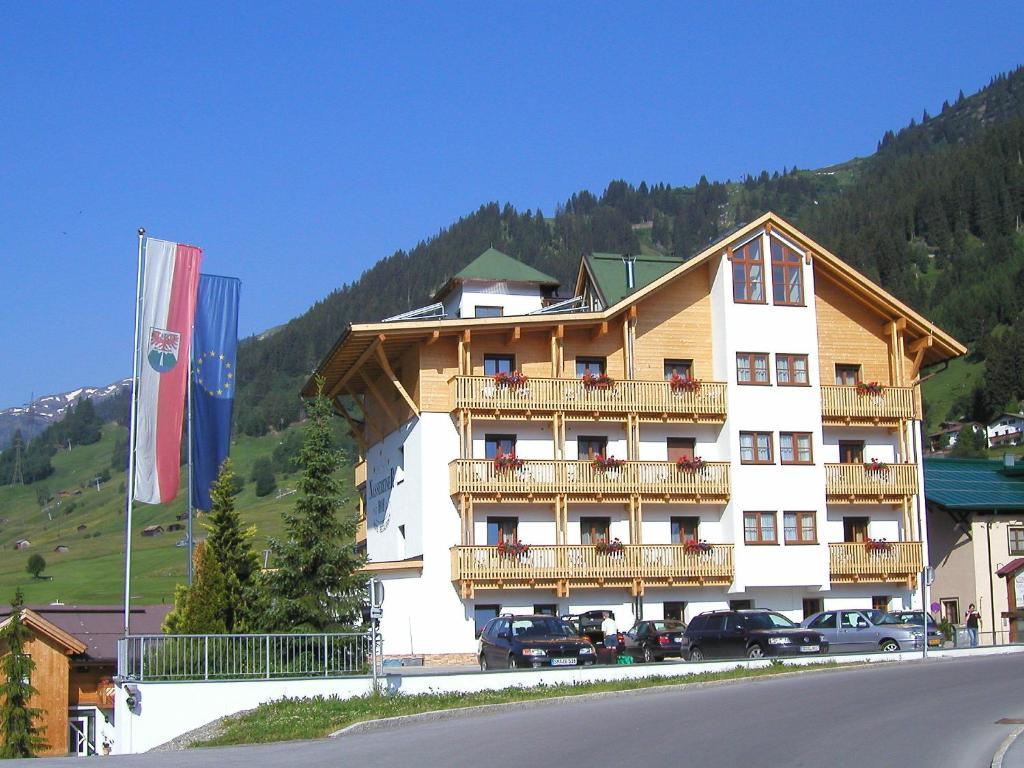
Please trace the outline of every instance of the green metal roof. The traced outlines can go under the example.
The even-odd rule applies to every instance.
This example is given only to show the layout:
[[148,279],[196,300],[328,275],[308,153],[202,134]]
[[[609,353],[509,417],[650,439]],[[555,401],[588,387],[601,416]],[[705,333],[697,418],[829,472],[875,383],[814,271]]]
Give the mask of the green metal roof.
[[951,459],[925,458],[924,463],[925,493],[927,500],[949,509],[988,511],[1016,509],[1024,509],[1024,479],[1019,470],[1011,469],[1004,473],[1002,461],[978,459]]
[[586,265],[607,305],[611,306],[631,294],[643,288],[682,264],[684,260],[672,257],[656,255],[638,255],[634,257],[634,273],[635,285],[631,288],[627,287],[625,266],[623,262],[624,254],[608,253],[593,253],[585,256]]
[[556,286],[560,283],[556,278],[541,272],[510,256],[490,247],[479,256],[471,262],[462,270],[456,274],[454,279],[521,282],[536,283]]

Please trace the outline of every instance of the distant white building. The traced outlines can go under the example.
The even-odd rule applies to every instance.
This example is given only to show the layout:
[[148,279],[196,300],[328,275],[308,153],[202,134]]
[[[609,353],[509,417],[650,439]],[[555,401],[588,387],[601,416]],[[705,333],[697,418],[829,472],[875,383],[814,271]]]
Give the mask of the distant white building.
[[1024,435],[1024,413],[1015,413],[1005,412],[1000,414],[987,425],[986,434],[989,448],[1003,445],[1019,445]]

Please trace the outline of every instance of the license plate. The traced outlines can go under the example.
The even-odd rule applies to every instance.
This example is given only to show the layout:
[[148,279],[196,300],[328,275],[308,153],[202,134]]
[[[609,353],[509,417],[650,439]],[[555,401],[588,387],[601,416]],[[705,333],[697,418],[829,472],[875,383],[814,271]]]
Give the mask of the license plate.
[[805,653],[820,652],[820,645],[805,645],[800,647],[800,651]]
[[680,643],[681,641],[681,636],[673,636],[670,638],[670,642],[675,643]]
[[577,658],[551,658],[551,666],[575,666],[577,663]]
[[939,640],[934,638],[930,638],[928,642],[929,646],[937,646],[941,645]]

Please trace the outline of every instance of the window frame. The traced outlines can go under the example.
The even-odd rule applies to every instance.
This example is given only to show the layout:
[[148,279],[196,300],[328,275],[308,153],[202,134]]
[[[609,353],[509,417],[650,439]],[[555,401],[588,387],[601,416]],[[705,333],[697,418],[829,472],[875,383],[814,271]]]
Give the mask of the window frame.
[[[502,455],[514,455],[516,452],[517,438],[516,434],[495,433],[491,434],[489,433],[484,435],[484,458],[490,460],[495,459],[501,442],[508,441],[511,443],[511,451],[507,452]],[[490,443],[495,443],[495,450],[494,455],[488,455],[488,448]]]
[[[769,236],[769,250],[773,289],[773,304],[777,306],[806,306],[806,297],[804,288],[802,256],[798,251],[777,238]],[[789,300],[790,285],[786,278],[794,269],[798,277],[799,302]],[[783,288],[784,298],[780,300],[778,294],[779,287]],[[781,280],[776,278],[776,269],[781,270]],[[788,258],[790,254],[796,257],[794,261]],[[779,257],[776,256],[776,246],[779,250]]]
[[[1007,532],[1008,540],[1008,551],[1010,555],[1024,555],[1024,527],[1020,526],[1008,526]],[[1019,537],[1019,542],[1020,546],[1016,549],[1014,547],[1014,536],[1015,532]]]
[[[607,436],[591,435],[579,435],[576,437],[577,453],[577,459],[580,461],[592,461],[596,455],[600,455],[605,458],[607,455],[608,444],[609,440]],[[582,443],[594,443],[603,444],[603,449],[600,451],[595,451],[592,455],[588,453],[585,457],[581,454],[580,447]]]
[[[730,253],[734,303],[749,304],[767,304],[765,272],[765,263],[763,250],[762,235],[759,234]],[[751,273],[755,267],[759,268],[760,274],[760,280],[751,280]],[[760,285],[761,298],[751,298],[755,285]],[[741,281],[737,283],[737,267],[741,270],[742,276]],[[756,258],[752,257],[750,251],[755,247],[757,254]],[[738,293],[744,293],[742,298]]]
[[[811,386],[809,368],[809,356],[806,354],[790,353],[776,353],[775,358],[776,386],[799,387],[807,387]],[[795,362],[798,360],[802,360],[804,364],[803,370],[805,381],[801,382],[797,381],[795,375],[796,371]],[[785,363],[785,370],[789,380],[785,382],[780,374],[780,362]]]
[[[492,377],[502,372],[509,373],[516,370],[516,356],[513,354],[485,353],[483,357],[483,375]],[[500,365],[492,372],[488,373],[488,362],[508,362],[509,366],[508,371],[502,371]]]
[[[591,356],[578,356],[574,359],[576,374],[576,378],[582,378],[588,370],[594,375],[607,374],[607,357]],[[599,367],[598,371],[593,371],[590,367],[590,363],[596,363]],[[581,370],[580,366],[582,363],[585,367]]]
[[[663,620],[669,621],[674,619],[685,623],[685,612],[689,601],[663,601]],[[675,614],[678,611],[678,618],[673,618],[667,615],[671,613]]]
[[[858,364],[839,363],[835,363],[835,382],[837,386],[856,386],[861,380],[862,366]],[[841,373],[851,373],[852,371],[854,378],[853,384],[849,384],[842,380]]]
[[[519,542],[518,527],[520,521],[518,516],[513,516],[501,515],[499,516],[488,516],[486,519],[486,530],[487,546],[492,547],[496,546],[502,541],[509,543]],[[491,525],[495,525],[496,539],[494,544],[490,543]]]
[[[736,352],[736,377],[737,385],[748,386],[772,386],[770,353],[764,352]],[[766,381],[757,381],[754,373],[758,370],[755,364],[756,358],[763,358],[765,365],[764,370],[766,377]],[[747,369],[750,373],[750,380],[745,381],[740,378],[740,360],[746,358],[747,365]]]
[[[759,510],[757,511],[743,511],[743,537],[744,545],[751,546],[767,546],[778,545],[778,536],[777,511]],[[770,539],[765,536],[766,527],[762,525],[762,518],[765,514],[771,516],[772,522],[771,530],[773,535]],[[753,516],[756,524],[753,530],[756,531],[757,539],[748,539],[748,531],[747,520],[749,516]]]
[[[474,305],[474,318],[485,318],[504,317],[504,307],[500,305]],[[480,314],[481,309],[482,310],[488,311],[488,313]],[[490,311],[495,310],[496,314]]]
[[[741,431],[739,434],[740,448],[739,453],[740,459],[740,463],[744,465],[774,465],[775,461],[774,457],[773,432],[769,431]],[[768,456],[768,460],[762,460],[758,458],[758,437],[767,437]],[[752,437],[752,458],[748,460],[743,457],[743,438],[748,435]]]
[[[672,516],[670,519],[670,543],[675,544],[685,544],[690,541],[697,542],[700,540],[700,516]],[[688,538],[687,533],[687,527],[692,527],[692,538]]]
[[684,369],[685,373],[678,374],[683,378],[693,378],[693,359],[677,358],[679,359],[663,359],[665,381],[670,381],[673,374],[672,368],[678,367]]
[[[817,519],[816,512],[812,511],[783,511],[783,540],[785,545],[816,545],[818,542],[817,531]],[[806,519],[811,519],[811,530],[812,538],[804,538],[802,521]],[[786,524],[791,515],[795,521],[795,528],[796,538],[790,539],[788,533],[790,526]]]
[[[779,436],[779,460],[781,465],[814,465],[813,446],[813,437],[811,432],[804,432],[780,431]],[[786,436],[793,440],[792,451],[793,458],[789,460],[785,459],[783,443]],[[800,459],[799,439],[806,438],[808,443],[807,447],[808,457],[806,461]]]
[[[600,542],[607,544],[611,541],[611,518],[606,516],[584,516],[580,518],[580,541],[582,546],[594,546]],[[595,530],[603,526],[604,528],[604,539],[594,535]]]

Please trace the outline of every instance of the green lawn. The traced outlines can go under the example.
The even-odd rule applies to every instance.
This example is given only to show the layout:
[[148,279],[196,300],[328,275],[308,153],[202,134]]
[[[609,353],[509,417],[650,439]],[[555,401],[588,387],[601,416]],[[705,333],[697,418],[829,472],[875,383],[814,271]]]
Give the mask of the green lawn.
[[984,361],[973,362],[964,356],[951,361],[946,369],[936,373],[933,377],[923,382],[922,390],[928,409],[926,414],[927,430],[931,432],[936,431],[940,422],[957,418],[961,414],[951,414],[950,409],[954,402],[963,395],[970,395],[975,386],[983,381],[985,373]]

